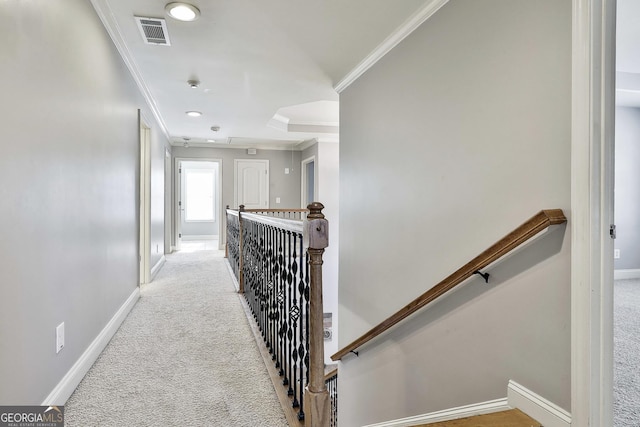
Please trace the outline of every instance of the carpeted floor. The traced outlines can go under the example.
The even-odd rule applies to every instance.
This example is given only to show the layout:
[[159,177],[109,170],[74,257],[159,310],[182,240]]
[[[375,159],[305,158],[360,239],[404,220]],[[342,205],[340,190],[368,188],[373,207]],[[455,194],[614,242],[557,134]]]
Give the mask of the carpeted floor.
[[65,405],[66,427],[113,426],[243,426],[286,427],[287,423],[248,325],[242,306],[230,280],[222,251],[203,251],[172,254],[154,281],[141,289],[140,299],[110,343]]
[[614,286],[614,416],[614,427],[640,427],[640,280],[635,280],[616,280]]

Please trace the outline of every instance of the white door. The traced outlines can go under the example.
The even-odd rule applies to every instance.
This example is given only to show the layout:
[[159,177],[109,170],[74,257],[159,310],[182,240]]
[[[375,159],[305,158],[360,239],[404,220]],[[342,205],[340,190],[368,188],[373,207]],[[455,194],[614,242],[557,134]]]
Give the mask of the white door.
[[245,205],[245,209],[269,209],[269,160],[243,160],[235,159],[235,208],[241,205]]

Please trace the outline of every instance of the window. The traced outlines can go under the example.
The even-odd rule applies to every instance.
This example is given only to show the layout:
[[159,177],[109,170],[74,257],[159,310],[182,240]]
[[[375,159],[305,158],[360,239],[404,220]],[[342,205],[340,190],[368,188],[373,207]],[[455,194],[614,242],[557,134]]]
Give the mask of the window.
[[185,220],[194,222],[197,221],[215,221],[215,199],[214,195],[215,187],[215,175],[213,170],[193,169],[185,169]]

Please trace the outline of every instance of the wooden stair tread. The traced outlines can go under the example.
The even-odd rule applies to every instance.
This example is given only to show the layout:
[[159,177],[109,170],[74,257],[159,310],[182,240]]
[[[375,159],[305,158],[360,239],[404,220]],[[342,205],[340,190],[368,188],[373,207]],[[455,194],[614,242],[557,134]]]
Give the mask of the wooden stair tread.
[[543,427],[540,423],[536,421],[517,409],[511,410],[453,420],[448,421],[417,425],[413,427]]

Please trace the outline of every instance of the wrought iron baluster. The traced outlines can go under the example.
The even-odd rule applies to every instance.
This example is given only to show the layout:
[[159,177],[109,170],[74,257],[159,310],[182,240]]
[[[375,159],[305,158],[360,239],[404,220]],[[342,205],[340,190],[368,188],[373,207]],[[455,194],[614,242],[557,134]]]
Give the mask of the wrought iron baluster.
[[293,304],[292,302],[294,297],[293,292],[291,272],[291,232],[287,230],[285,242],[286,246],[285,253],[284,274],[286,279],[286,283],[288,298],[287,311],[288,325],[286,337],[287,339],[287,376],[289,379],[289,388],[287,392],[290,397],[294,395],[292,380],[293,366],[293,348],[292,344],[293,332],[293,324],[295,323],[291,316]]
[[287,375],[287,366],[289,362],[287,352],[287,333],[288,325],[287,318],[288,318],[287,305],[286,268],[284,266],[284,248],[283,248],[285,232],[282,230],[278,230],[278,273],[279,277],[278,284],[280,288],[280,296],[281,300],[280,305],[280,313],[281,317],[280,328],[278,332],[280,339],[281,354],[280,361],[280,373],[283,377],[282,381],[282,385],[287,386],[289,385],[289,378]]
[[300,407],[298,413],[298,419],[303,421],[305,416],[304,411],[304,392],[306,385],[306,377],[307,355],[308,347],[306,338],[308,331],[306,324],[308,317],[306,306],[305,287],[304,281],[306,266],[306,261],[303,238],[301,234],[297,234],[299,238],[297,244],[298,251],[294,255],[296,262],[299,266],[297,270],[298,276],[294,278],[298,289],[299,301],[299,310],[300,314],[299,321],[299,335],[298,352],[300,361],[298,365],[299,385],[300,383],[299,395]]
[[337,427],[338,394],[337,385],[338,375],[336,370],[335,373],[325,380],[331,403],[330,416],[330,427]]
[[298,267],[296,257],[297,259],[296,247],[297,249],[297,233],[291,233],[289,236],[289,274],[292,292],[291,322],[293,327],[292,334],[292,358],[293,398],[292,407],[300,407],[300,399],[297,391],[301,389],[298,366],[301,362],[298,346],[298,337],[299,324],[301,317],[298,302],[298,288],[296,279]]

